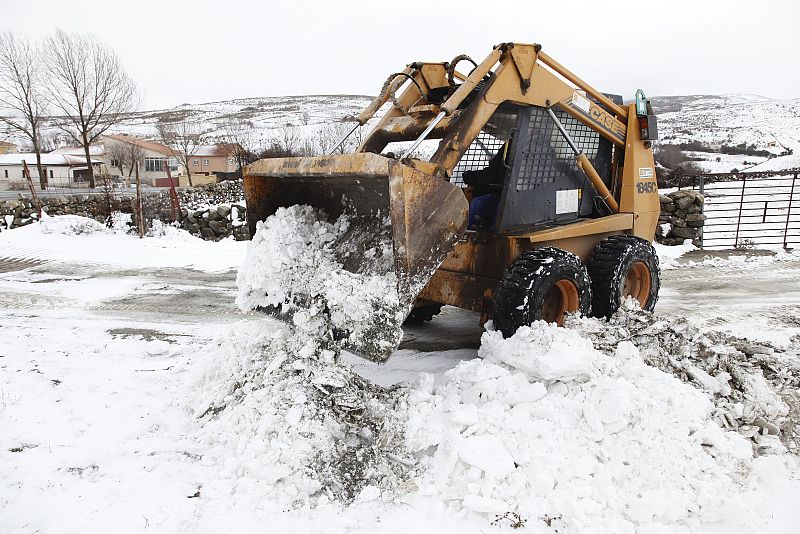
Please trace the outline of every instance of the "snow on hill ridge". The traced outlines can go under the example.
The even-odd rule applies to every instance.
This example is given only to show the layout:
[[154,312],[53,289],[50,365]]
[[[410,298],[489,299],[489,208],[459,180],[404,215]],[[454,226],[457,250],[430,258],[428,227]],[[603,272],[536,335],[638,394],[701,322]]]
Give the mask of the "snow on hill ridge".
[[[745,144],[774,154],[775,158],[739,157],[741,161],[712,152],[705,153],[702,165],[707,171],[726,172],[733,166],[755,171],[800,167],[800,99],[776,99],[750,94],[726,94],[722,95],[686,95],[653,97],[652,102],[659,121],[660,143],[680,144],[695,141],[713,147]],[[211,141],[223,139],[226,124],[231,120],[248,122],[255,128],[257,138],[262,144],[279,137],[288,127],[298,139],[311,139],[326,125],[358,114],[373,98],[365,95],[311,95],[298,96],[253,97],[196,104],[183,104],[171,108],[137,112],[129,119],[114,128],[113,132],[130,134],[152,138],[156,136],[156,124],[160,121],[169,121],[187,117],[193,122],[201,123]]]

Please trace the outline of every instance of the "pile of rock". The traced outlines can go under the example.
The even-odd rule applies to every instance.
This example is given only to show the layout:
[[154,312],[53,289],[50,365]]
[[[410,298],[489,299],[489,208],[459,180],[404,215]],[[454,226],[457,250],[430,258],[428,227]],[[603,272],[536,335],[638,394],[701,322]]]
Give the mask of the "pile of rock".
[[703,227],[706,217],[703,213],[704,198],[702,194],[691,190],[679,190],[665,195],[660,195],[661,211],[659,219],[659,224],[656,230],[656,240],[662,244],[671,245],[679,245],[689,238],[697,246],[701,245]]
[[246,222],[246,208],[240,204],[223,205],[196,210],[181,209],[181,227],[190,233],[204,239],[217,241],[232,236],[238,241],[249,240],[250,236]]

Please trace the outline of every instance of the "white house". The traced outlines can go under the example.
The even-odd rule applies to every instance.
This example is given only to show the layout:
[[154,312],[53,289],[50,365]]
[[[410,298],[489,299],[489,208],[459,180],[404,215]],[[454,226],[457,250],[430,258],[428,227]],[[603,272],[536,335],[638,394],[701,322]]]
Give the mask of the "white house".
[[[138,148],[141,158],[139,173],[141,182],[153,186],[169,186],[169,180],[167,174],[167,166],[168,166],[177,186],[180,168],[172,150],[161,143],[123,134],[108,134],[100,136],[100,143],[90,146],[90,156],[103,164],[101,172],[109,175],[130,185],[134,182],[134,175],[127,163],[123,163],[122,168],[112,157],[110,147],[117,144],[132,145]],[[65,147],[54,151],[54,153],[76,156],[84,156],[84,147]]]
[[[172,149],[158,142],[123,134],[107,134],[100,137],[104,147],[109,148],[115,144],[132,145],[138,148],[142,159],[140,167],[140,178],[142,182],[153,186],[166,187],[170,185],[167,173],[167,167],[177,186],[180,172],[178,161]],[[118,164],[106,155],[106,163],[109,167],[108,172],[113,176],[118,174],[129,183],[133,177],[128,168],[121,174]]]
[[[76,156],[68,154],[46,153],[41,155],[41,162],[48,180],[48,187],[87,187],[84,178],[87,172],[87,163],[84,156]],[[23,160],[27,163],[33,184],[38,188],[39,178],[35,153],[11,153],[9,154],[0,154],[0,190],[21,189],[27,189],[27,183],[24,172]],[[92,162],[96,173],[100,172],[102,161],[93,158]]]

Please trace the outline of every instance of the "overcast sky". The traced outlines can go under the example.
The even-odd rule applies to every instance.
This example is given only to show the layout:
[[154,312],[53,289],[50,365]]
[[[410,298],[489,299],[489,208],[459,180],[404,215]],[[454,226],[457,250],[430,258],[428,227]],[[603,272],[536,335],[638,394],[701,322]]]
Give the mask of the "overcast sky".
[[403,0],[398,2],[343,0],[320,2],[305,0],[219,0],[215,1],[141,0],[2,0],[0,28],[40,37],[59,27],[68,31],[91,32],[118,53],[143,95],[143,109],[255,96],[315,94],[376,94],[387,75],[416,60],[445,61],[460,53],[469,53],[478,63],[499,41],[539,42],[549,54],[599,89],[631,98],[638,87],[650,95],[749,93],[778,98],[800,98],[800,29],[800,3],[788,0],[757,1],[685,0],[641,2],[562,0],[539,1]]

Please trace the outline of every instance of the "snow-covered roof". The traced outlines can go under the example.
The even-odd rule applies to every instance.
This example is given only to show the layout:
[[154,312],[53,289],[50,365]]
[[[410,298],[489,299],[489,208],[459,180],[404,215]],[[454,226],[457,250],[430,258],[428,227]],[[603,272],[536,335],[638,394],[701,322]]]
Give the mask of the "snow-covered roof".
[[[86,165],[86,161],[85,157],[58,153],[46,153],[41,155],[41,164],[49,166],[75,166]],[[21,166],[23,159],[30,166],[36,166],[36,153],[12,153],[10,154],[4,154],[0,155],[0,166]],[[98,164],[103,162],[93,159],[92,163]]]
[[[83,147],[64,147],[52,151],[51,153],[58,154],[74,155],[79,156],[84,156],[85,152]],[[103,145],[94,144],[89,146],[90,156],[100,156],[104,154],[104,149]]]
[[147,150],[159,153],[167,156],[171,156],[175,155],[174,151],[165,145],[158,142],[144,139],[133,136],[122,134],[107,134],[101,137],[104,139],[112,140],[118,142],[133,144]]

